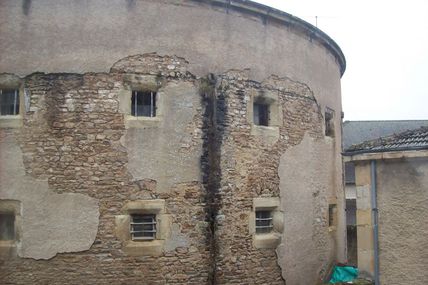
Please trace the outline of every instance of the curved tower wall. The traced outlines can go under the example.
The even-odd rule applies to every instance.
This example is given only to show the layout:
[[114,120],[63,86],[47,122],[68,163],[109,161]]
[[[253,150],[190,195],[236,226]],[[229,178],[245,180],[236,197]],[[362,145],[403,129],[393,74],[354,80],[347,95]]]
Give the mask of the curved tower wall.
[[[1,25],[0,88],[19,90],[20,113],[15,116],[1,116],[0,208],[15,214],[15,240],[2,253],[1,280],[20,284],[62,281],[70,284],[76,281],[104,284],[108,282],[153,283],[227,283],[314,284],[323,277],[334,260],[345,261],[345,237],[341,161],[341,111],[340,78],[346,66],[341,51],[329,37],[314,27],[290,15],[247,1],[73,1],[23,1],[0,2]],[[157,232],[154,241],[133,242],[129,233],[132,214],[156,214]],[[150,118],[132,116],[131,102],[134,91],[155,93],[156,115]],[[268,211],[272,218],[272,233],[262,235],[255,231],[256,211]],[[269,113],[269,126],[259,126],[254,122],[256,104],[267,106]],[[326,115],[330,130],[326,135]]]

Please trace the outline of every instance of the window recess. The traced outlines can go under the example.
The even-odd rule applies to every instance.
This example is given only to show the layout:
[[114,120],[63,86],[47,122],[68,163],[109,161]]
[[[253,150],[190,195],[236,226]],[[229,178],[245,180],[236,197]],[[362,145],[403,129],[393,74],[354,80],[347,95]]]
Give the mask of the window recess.
[[252,236],[253,246],[258,249],[276,248],[280,242],[281,238],[281,234],[283,231],[284,223],[283,216],[283,212],[279,210],[280,202],[279,197],[258,197],[253,199],[253,211],[250,215],[249,220],[249,232]]
[[0,241],[16,240],[15,239],[15,215],[12,213],[0,213]]
[[325,136],[334,137],[334,110],[330,109],[331,108],[326,107],[325,114],[324,113],[325,125]]
[[264,126],[268,126],[269,124],[269,105],[256,102],[253,105],[253,122],[255,125]]
[[328,226],[331,227],[336,226],[337,222],[336,220],[337,210],[337,205],[335,204],[329,204],[328,213]]
[[132,92],[131,101],[131,115],[137,117],[155,117],[156,115],[156,97],[157,93],[156,92],[142,91],[134,91]]

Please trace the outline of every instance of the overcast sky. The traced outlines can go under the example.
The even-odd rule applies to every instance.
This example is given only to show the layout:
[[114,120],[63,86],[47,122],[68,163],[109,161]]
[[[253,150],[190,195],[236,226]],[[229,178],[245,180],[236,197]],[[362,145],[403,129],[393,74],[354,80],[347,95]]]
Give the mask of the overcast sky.
[[347,68],[342,79],[342,88],[343,110],[345,114],[345,120],[395,120],[428,119],[428,0],[312,0],[257,0],[255,1],[284,11],[307,21],[314,25],[317,15],[317,26],[338,43],[345,55],[347,62]]

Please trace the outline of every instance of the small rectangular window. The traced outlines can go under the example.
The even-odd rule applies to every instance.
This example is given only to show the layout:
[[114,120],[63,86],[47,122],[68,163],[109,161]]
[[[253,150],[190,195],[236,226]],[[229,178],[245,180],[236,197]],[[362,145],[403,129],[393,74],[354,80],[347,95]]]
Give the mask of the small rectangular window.
[[262,233],[270,233],[273,229],[272,218],[271,211],[261,210],[260,211],[256,211],[256,220],[255,218],[256,225],[255,229],[257,234]]
[[255,125],[266,126],[270,125],[269,124],[269,105],[265,104],[258,103],[254,103],[253,106],[253,121]]
[[336,224],[336,204],[329,204],[328,215],[328,219],[329,227],[337,225]]
[[19,91],[15,89],[0,89],[0,115],[4,116],[5,115],[18,115],[19,113]]
[[152,214],[135,214],[131,215],[131,222],[130,226],[131,236],[132,240],[152,240],[156,238],[156,215]]
[[15,238],[15,215],[11,213],[0,213],[0,240],[14,240]]
[[155,117],[156,115],[156,92],[155,92],[132,91],[131,102],[131,115],[136,117],[140,116],[147,117]]
[[334,137],[334,112],[332,109],[328,108],[326,108],[325,114],[324,119],[325,117],[325,135],[327,136]]

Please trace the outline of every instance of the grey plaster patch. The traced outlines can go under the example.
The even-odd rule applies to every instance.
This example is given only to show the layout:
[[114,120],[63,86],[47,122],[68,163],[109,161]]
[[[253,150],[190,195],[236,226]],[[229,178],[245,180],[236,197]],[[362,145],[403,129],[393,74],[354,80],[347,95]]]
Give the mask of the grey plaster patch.
[[166,252],[174,251],[175,249],[179,247],[183,247],[188,248],[189,246],[189,239],[186,235],[181,233],[180,227],[179,224],[175,223],[171,225],[171,235],[169,239],[166,239],[164,248]]
[[99,218],[99,207],[96,199],[80,194],[69,193],[63,194],[58,194],[49,190],[47,181],[34,179],[26,175],[22,158],[22,153],[14,136],[9,130],[2,130],[0,137],[0,199],[11,199],[21,201],[22,229],[22,236],[17,245],[19,257],[39,259],[48,259],[54,257],[57,253],[68,252],[77,252],[89,249],[93,243],[97,234]]
[[335,250],[334,236],[329,234],[327,217],[329,193],[333,192],[332,185],[334,162],[329,155],[334,151],[333,146],[324,140],[314,140],[306,134],[301,143],[288,150],[281,157],[279,166],[281,209],[284,213],[284,229],[280,245],[277,247],[278,263],[282,270],[282,274],[287,283],[292,285],[299,284],[317,284],[321,274],[335,258]]
[[196,146],[192,147],[189,144],[195,134],[192,130],[187,129],[196,114],[196,110],[200,105],[199,95],[196,88],[192,83],[187,82],[171,83],[158,91],[163,115],[157,119],[156,125],[147,123],[147,127],[131,128],[127,129],[124,141],[125,146],[127,149],[129,161],[128,168],[130,172],[135,180],[140,180],[149,178],[157,181],[157,191],[164,192],[169,191],[174,184],[178,183],[201,180],[200,162],[200,158],[202,154],[202,141],[198,142]]

